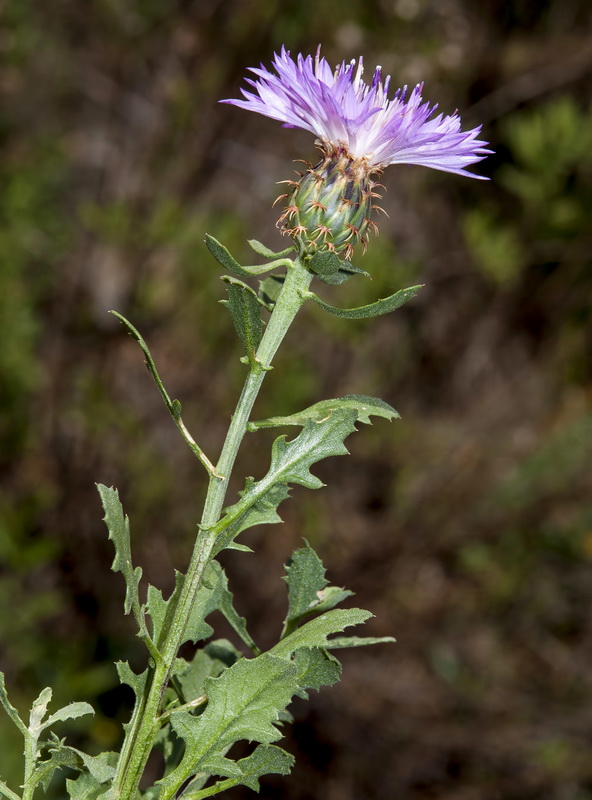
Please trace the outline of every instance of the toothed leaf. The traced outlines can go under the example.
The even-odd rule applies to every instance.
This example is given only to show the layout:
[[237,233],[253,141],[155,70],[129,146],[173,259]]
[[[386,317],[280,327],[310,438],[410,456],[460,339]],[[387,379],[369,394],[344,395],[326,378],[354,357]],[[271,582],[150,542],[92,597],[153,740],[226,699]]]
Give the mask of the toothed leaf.
[[311,607],[319,601],[318,594],[327,584],[325,576],[325,569],[320,559],[307,542],[305,547],[297,550],[293,553],[286,566],[286,575],[285,580],[288,586],[288,594],[289,608],[285,623],[285,627],[288,632],[301,617],[309,611]]
[[139,567],[134,568],[132,564],[129,519],[124,514],[117,489],[99,484],[97,486],[105,513],[104,520],[109,532],[109,537],[113,542],[115,549],[115,556],[111,569],[122,573],[126,583],[126,592],[124,604],[125,613],[128,614],[133,610],[136,621],[142,633],[146,632],[145,622],[140,605],[138,588],[143,570]]
[[347,395],[343,397],[321,401],[300,412],[287,416],[278,416],[259,421],[249,423],[248,428],[251,432],[263,428],[290,426],[303,426],[309,421],[321,422],[337,409],[354,409],[357,415],[356,421],[371,425],[371,416],[381,417],[390,421],[399,417],[398,412],[390,405],[379,399],[362,395]]
[[281,521],[274,509],[288,496],[289,483],[297,483],[309,488],[320,488],[324,484],[309,471],[313,465],[326,457],[349,453],[342,441],[356,429],[355,422],[358,412],[352,408],[336,409],[324,419],[317,422],[308,420],[299,435],[291,441],[287,441],[285,436],[278,437],[273,444],[270,469],[265,477],[259,482],[248,479],[240,501],[225,510],[225,514],[213,529],[218,534],[216,553],[225,548],[242,530],[262,522],[274,522]]
[[186,748],[182,761],[176,770],[160,782],[165,792],[169,794],[197,772],[213,772],[217,764],[221,770],[228,760],[221,762],[227,751],[235,742],[243,739],[268,744],[282,737],[276,726],[280,712],[284,710],[297,690],[297,669],[289,660],[265,654],[256,658],[241,660],[226,670],[216,679],[206,678],[205,685],[208,703],[203,713],[198,717],[182,712],[171,715],[171,723],[175,733],[185,741]]
[[323,648],[327,647],[329,635],[340,632],[347,627],[360,624],[373,616],[370,612],[360,609],[337,609],[328,612],[304,624],[282,640],[270,650],[270,654],[285,657],[289,657],[297,650],[302,647],[318,647]]

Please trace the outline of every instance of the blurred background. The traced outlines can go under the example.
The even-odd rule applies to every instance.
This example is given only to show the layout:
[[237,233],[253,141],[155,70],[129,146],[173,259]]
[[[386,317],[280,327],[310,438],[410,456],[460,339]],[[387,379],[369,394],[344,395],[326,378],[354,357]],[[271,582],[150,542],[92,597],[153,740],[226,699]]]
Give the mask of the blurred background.
[[[239,343],[218,300],[226,296],[217,265],[202,244],[205,231],[223,241],[243,264],[255,261],[244,240],[254,236],[276,250],[286,245],[275,229],[277,181],[292,177],[294,158],[316,159],[312,135],[216,102],[238,94],[247,68],[269,59],[283,43],[294,52],[314,52],[319,41],[330,63],[363,55],[369,73],[379,63],[397,86],[425,80],[425,97],[447,114],[459,108],[466,128],[481,124],[496,153],[477,167],[489,184],[412,166],[388,168],[379,237],[354,262],[373,274],[338,287],[316,286],[321,295],[337,305],[360,305],[414,283],[426,284],[417,299],[392,315],[371,321],[343,321],[307,306],[292,331],[258,402],[256,416],[290,413],[320,399],[348,393],[376,394],[396,406],[403,419],[391,425],[381,421],[349,440],[352,457],[329,460],[316,470],[329,486],[318,493],[298,488],[283,508],[284,526],[255,529],[243,538],[257,553],[223,558],[240,608],[261,645],[272,644],[286,609],[283,562],[306,535],[328,565],[330,581],[354,589],[356,603],[375,612],[366,635],[396,635],[398,644],[344,653],[344,682],[296,705],[287,747],[298,759],[291,779],[264,780],[261,796],[297,800],[586,800],[592,799],[592,579],[592,268],[592,8],[588,0],[224,0],[5,0],[0,5],[0,186],[0,662],[14,703],[24,711],[42,687],[52,684],[57,701],[89,700],[99,713],[71,730],[74,742],[93,751],[117,748],[132,692],[117,686],[113,660],[143,664],[132,622],[122,616],[123,582],[109,570],[112,559],[94,481],[117,485],[131,520],[135,558],[151,582],[170,590],[174,568],[186,567],[205,488],[204,473],[178,436],[145,369],[140,351],[108,310],[116,309],[131,319],[147,339],[171,395],[183,401],[185,422],[209,454],[217,454],[244,375]],[[273,434],[246,439],[236,474],[263,475]],[[0,716],[2,776],[16,781],[20,742]],[[251,797],[239,788],[228,797]]]

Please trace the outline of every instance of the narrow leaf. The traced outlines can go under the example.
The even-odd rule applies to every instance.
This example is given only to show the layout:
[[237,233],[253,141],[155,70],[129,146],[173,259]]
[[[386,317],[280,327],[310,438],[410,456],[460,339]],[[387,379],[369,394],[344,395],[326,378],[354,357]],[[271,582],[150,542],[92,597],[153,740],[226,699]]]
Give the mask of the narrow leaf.
[[248,632],[245,618],[239,615],[234,606],[234,599],[232,593],[228,587],[228,581],[224,573],[224,587],[218,607],[221,612],[237,634],[246,645],[255,655],[259,655],[260,651],[256,644]]
[[271,259],[282,258],[286,257],[296,249],[292,246],[278,252],[275,252],[270,249],[257,240],[252,239],[248,241],[249,246],[259,255],[265,258]]
[[267,307],[271,310],[276,302],[282,289],[285,279],[283,275],[276,275],[272,274],[259,282],[260,289],[259,294],[260,299],[265,303]]
[[104,520],[109,532],[109,539],[113,541],[115,549],[115,556],[111,568],[114,572],[119,571],[123,574],[126,585],[126,592],[124,606],[124,610],[127,615],[132,611],[142,634],[147,634],[144,617],[140,605],[138,586],[142,575],[142,569],[138,567],[134,568],[132,563],[130,533],[128,517],[124,515],[117,489],[99,484],[97,486],[105,513]]
[[360,609],[337,609],[328,612],[308,622],[283,639],[270,650],[270,654],[287,658],[291,656],[295,651],[302,647],[315,647],[326,648],[329,635],[340,632],[347,627],[360,624],[373,616],[370,612]]
[[328,649],[337,649],[387,643],[395,643],[396,639],[390,636],[384,637],[336,637],[329,640],[325,646]]
[[397,292],[384,299],[380,299],[373,303],[356,308],[344,309],[329,305],[323,301],[315,294],[311,292],[307,292],[307,297],[312,300],[325,310],[334,315],[342,318],[353,319],[366,319],[389,313],[397,309],[414,297],[422,286],[418,285]]
[[234,326],[244,346],[249,363],[255,363],[255,354],[262,337],[263,325],[261,314],[261,302],[254,290],[240,281],[224,276],[227,283],[228,300],[220,301],[229,309]]
[[214,257],[224,268],[241,277],[251,277],[266,271],[271,268],[271,265],[267,265],[243,267],[235,260],[226,247],[209,234],[205,235],[205,243],[209,251]]
[[371,416],[378,416],[390,421],[399,417],[398,412],[387,403],[379,399],[363,395],[347,395],[343,397],[321,401],[297,413],[287,416],[278,416],[259,421],[250,422],[247,430],[252,431],[264,428],[287,426],[304,426],[308,420],[320,422],[337,409],[352,409],[356,411],[357,421],[371,425]]

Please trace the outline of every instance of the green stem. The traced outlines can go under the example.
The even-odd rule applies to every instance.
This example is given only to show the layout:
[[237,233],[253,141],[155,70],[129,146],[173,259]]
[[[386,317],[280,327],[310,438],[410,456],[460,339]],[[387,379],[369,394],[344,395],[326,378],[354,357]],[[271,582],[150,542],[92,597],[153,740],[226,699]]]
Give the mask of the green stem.
[[284,284],[269,320],[234,413],[216,469],[217,476],[211,474],[198,536],[169,631],[161,652],[162,656],[160,663],[151,665],[144,701],[135,711],[127,731],[114,782],[114,796],[121,800],[135,800],[138,785],[161,724],[159,716],[162,697],[167,686],[171,669],[184,636],[185,629],[206,568],[216,541],[216,534],[211,530],[220,517],[231,473],[242,441],[246,432],[251,411],[265,376],[271,367],[271,362],[297,312],[305,301],[312,276],[296,259],[288,268]]

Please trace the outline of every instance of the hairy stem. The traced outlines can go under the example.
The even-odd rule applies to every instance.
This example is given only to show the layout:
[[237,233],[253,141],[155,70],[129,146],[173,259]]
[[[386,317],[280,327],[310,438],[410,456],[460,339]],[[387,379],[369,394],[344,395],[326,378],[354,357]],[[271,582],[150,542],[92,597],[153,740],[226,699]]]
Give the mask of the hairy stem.
[[172,666],[179,650],[198,590],[215,544],[215,534],[210,531],[220,518],[229,481],[239,448],[246,432],[250,414],[266,373],[270,369],[272,360],[297,312],[305,301],[312,276],[296,259],[288,268],[282,290],[269,320],[234,413],[216,469],[216,474],[211,474],[198,536],[168,634],[161,651],[162,659],[158,664],[151,664],[145,697],[134,713],[126,734],[114,783],[114,796],[122,800],[135,800],[138,786],[161,723],[159,716],[162,697],[167,686]]

